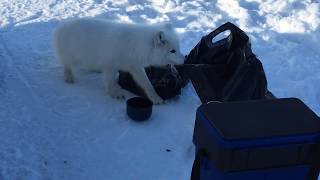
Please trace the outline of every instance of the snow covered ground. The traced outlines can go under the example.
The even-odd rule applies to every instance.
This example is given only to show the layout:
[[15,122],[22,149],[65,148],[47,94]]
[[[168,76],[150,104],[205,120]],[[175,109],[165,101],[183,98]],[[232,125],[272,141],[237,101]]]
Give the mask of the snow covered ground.
[[215,0],[211,1],[199,0],[188,1],[184,0],[161,0],[157,1],[145,0],[81,0],[75,1],[53,0],[0,0],[0,180],[122,180],[126,179],[147,180],[173,180],[189,178],[194,151],[192,143],[193,126],[196,109],[201,103],[190,85],[185,88],[180,98],[154,108],[154,112],[150,121],[143,123],[134,123],[125,116],[125,102],[112,99],[105,95],[101,76],[94,74],[84,74],[76,84],[70,85],[63,82],[61,67],[54,58],[51,46],[52,31],[62,19],[91,16],[119,21],[137,23],[155,23],[169,21],[176,27],[181,38],[182,50],[186,55],[201,37],[228,20],[238,25],[250,35],[254,51],[263,63],[269,83],[269,89],[279,97],[298,97],[304,100],[319,116],[320,112],[320,0]]

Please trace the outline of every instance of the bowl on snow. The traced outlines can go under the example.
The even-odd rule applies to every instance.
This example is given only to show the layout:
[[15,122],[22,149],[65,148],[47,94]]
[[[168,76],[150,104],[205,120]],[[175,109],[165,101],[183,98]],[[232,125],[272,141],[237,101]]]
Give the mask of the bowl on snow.
[[150,118],[150,117],[152,113],[152,109],[153,103],[148,98],[142,97],[135,97],[133,98],[129,98],[131,99],[127,100],[127,114],[132,120],[137,121],[144,121]]

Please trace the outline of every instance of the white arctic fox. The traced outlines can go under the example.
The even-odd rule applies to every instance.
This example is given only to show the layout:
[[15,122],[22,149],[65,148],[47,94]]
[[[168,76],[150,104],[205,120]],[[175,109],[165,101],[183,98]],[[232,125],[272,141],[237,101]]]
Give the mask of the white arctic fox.
[[126,93],[118,84],[118,71],[121,70],[130,72],[137,83],[142,87],[149,98],[156,104],[164,102],[155,91],[144,70],[148,66],[157,66],[169,64],[179,64],[183,63],[184,57],[180,52],[179,41],[177,36],[173,28],[170,24],[152,25],[124,24],[95,19],[84,18],[66,22],[56,29],[54,36],[54,45],[56,56],[64,66],[64,77],[66,82],[73,83],[74,79],[73,70],[76,68],[92,70],[99,70],[104,72],[106,81],[107,91],[112,97],[119,98],[124,98]]

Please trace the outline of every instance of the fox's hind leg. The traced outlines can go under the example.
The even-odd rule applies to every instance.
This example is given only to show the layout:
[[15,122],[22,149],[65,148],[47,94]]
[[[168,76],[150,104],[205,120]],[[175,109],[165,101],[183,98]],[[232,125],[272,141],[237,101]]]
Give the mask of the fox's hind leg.
[[64,78],[65,82],[70,83],[74,83],[74,78],[72,70],[70,67],[66,67],[65,65],[64,70]]

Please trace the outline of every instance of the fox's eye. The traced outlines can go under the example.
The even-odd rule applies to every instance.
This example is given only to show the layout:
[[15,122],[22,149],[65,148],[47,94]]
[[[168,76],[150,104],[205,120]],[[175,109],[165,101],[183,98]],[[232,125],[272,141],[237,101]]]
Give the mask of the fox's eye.
[[176,49],[175,51],[174,49],[169,52],[171,53],[176,53]]

